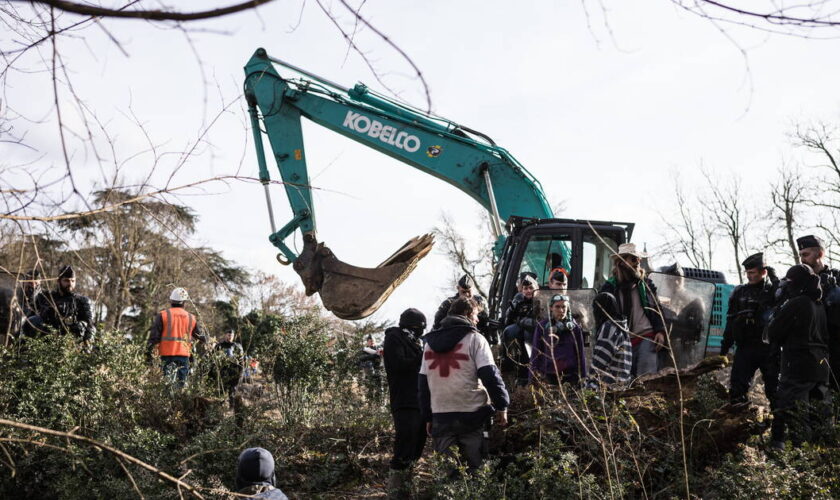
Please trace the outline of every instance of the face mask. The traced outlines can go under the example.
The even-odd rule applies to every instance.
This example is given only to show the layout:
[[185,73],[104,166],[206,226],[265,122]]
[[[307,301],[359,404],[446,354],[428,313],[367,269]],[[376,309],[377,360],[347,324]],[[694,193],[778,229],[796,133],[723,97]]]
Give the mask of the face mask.
[[787,298],[788,298],[789,294],[789,289],[790,283],[787,278],[783,278],[780,282],[774,297],[777,303],[782,301]]

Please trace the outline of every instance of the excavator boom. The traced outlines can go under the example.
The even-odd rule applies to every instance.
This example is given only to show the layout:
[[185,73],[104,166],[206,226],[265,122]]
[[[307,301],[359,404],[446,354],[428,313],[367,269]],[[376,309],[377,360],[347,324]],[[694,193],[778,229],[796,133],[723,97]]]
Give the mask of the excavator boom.
[[[551,219],[553,214],[539,183],[515,158],[484,135],[445,119],[428,114],[374,93],[362,84],[345,88],[270,56],[262,49],[258,49],[246,66],[245,95],[248,102],[260,170],[260,178],[265,186],[272,226],[270,240],[283,254],[277,258],[283,263],[291,263],[305,285],[307,294],[319,293],[326,308],[344,319],[359,319],[374,312],[432,248],[433,240],[431,234],[413,238],[376,268],[361,268],[341,262],[318,238],[300,118],[309,120],[443,180],[465,192],[490,212],[498,253],[504,245],[503,221],[514,215]],[[279,230],[275,229],[268,190],[270,180],[262,138],[264,127],[294,215],[293,219]],[[285,244],[285,239],[299,229],[305,245],[299,256]],[[306,75],[306,79],[289,79],[279,76],[275,64]]]

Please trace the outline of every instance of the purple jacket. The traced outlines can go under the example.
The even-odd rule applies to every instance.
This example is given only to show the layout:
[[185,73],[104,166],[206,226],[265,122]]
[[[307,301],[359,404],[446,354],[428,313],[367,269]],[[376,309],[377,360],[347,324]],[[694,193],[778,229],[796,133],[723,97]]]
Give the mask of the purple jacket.
[[544,376],[557,373],[562,381],[574,383],[585,378],[587,374],[582,328],[573,320],[569,319],[562,323],[570,322],[573,328],[569,330],[562,326],[555,326],[549,335],[549,321],[545,320],[539,323],[534,333],[530,360],[531,376],[538,375]]

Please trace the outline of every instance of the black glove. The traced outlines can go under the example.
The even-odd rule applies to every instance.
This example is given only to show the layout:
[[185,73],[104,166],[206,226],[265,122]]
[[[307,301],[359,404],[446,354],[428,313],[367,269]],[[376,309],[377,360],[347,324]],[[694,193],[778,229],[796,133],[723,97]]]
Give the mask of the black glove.
[[516,310],[521,303],[524,302],[525,298],[523,294],[522,293],[518,293],[511,299],[510,306],[513,310]]
[[525,317],[518,320],[517,323],[521,330],[533,331],[535,324],[534,318],[529,317]]
[[83,321],[78,321],[70,324],[67,329],[73,335],[78,338],[83,338],[85,330],[86,325]]

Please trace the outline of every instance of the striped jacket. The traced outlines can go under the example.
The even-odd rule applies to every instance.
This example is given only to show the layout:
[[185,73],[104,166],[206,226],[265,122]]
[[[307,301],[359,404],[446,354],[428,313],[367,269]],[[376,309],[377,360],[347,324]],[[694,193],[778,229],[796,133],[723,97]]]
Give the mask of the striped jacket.
[[632,348],[627,327],[627,321],[605,321],[597,332],[591,366],[591,375],[606,384],[625,383],[629,382],[632,363]]

